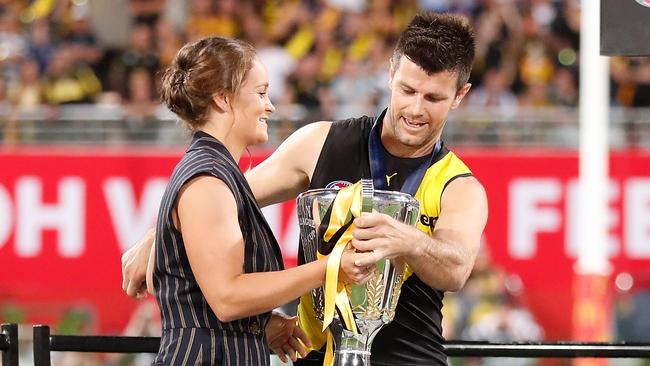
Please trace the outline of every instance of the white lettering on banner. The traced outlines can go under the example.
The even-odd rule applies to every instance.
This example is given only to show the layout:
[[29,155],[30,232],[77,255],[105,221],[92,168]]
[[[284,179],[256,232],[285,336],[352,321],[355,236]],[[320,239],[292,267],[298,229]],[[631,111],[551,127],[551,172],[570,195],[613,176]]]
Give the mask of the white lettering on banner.
[[0,248],[2,248],[8,239],[11,233],[12,223],[12,204],[10,196],[4,187],[0,185]]
[[281,211],[281,204],[275,204],[261,208],[262,212],[267,222],[272,230],[274,235],[276,239],[280,242],[281,236],[281,220],[282,216]]
[[560,228],[561,220],[561,214],[557,208],[545,207],[539,207],[539,204],[558,204],[561,198],[561,185],[559,179],[545,178],[523,178],[514,180],[509,184],[508,241],[510,254],[513,258],[522,259],[530,259],[535,255],[537,248],[537,234],[541,232],[554,232]]
[[[568,257],[577,258],[580,239],[578,227],[579,196],[578,192],[579,186],[579,180],[573,179],[568,182],[567,193],[565,202],[566,208],[565,240],[566,246],[566,254]],[[608,188],[608,215],[607,220],[608,228],[608,232],[620,225],[618,211],[611,208],[611,204],[620,199],[620,185],[610,180]],[[619,254],[620,246],[620,239],[617,235],[608,234],[608,256],[613,257]]]
[[85,183],[80,177],[68,177],[62,178],[58,185],[58,204],[43,204],[42,189],[42,181],[37,177],[27,177],[19,178],[16,183],[17,217],[16,245],[15,249],[18,256],[25,257],[35,257],[39,255],[42,249],[42,229],[52,229],[58,231],[58,251],[61,257],[78,257],[83,254],[85,233]]
[[286,225],[286,230],[282,230],[283,217],[282,204],[276,204],[262,208],[263,213],[281,247],[283,256],[289,258],[296,257],[298,252],[298,248],[299,228],[295,208],[291,212],[290,216]]
[[632,178],[627,181],[625,188],[625,214],[626,222],[624,234],[626,243],[626,254],[631,258],[650,258],[650,178]]
[[115,233],[122,252],[126,251],[140,239],[148,229],[155,224],[160,203],[166,187],[167,180],[162,178],[153,178],[148,180],[144,185],[139,207],[138,207],[132,184],[128,178],[118,177],[108,178],[103,185],[104,198],[107,204]]
[[294,205],[292,209],[286,231],[283,239],[284,245],[283,249],[288,257],[296,258],[298,254],[298,250],[300,233],[300,229],[297,215],[297,211]]

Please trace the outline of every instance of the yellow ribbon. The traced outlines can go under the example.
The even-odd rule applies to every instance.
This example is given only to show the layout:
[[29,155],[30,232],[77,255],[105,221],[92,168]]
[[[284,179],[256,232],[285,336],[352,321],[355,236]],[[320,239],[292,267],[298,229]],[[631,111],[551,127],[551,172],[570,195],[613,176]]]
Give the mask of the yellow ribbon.
[[[324,320],[320,332],[327,332],[327,344],[324,365],[333,365],[334,358],[333,351],[333,336],[328,327],[333,320],[335,309],[338,309],[343,322],[346,328],[358,335],[358,331],[350,303],[348,290],[338,277],[342,254],[348,244],[352,239],[352,232],[353,226],[349,223],[356,217],[360,216],[361,210],[361,184],[357,183],[339,191],[332,205],[329,223],[322,239],[326,243],[332,239],[344,226],[348,226],[335,244],[328,256],[324,290]],[[307,310],[311,304],[311,300],[303,305],[303,300],[312,296],[308,295],[301,298],[300,309],[312,315],[311,309]],[[317,258],[322,258],[328,254],[318,252]]]
[[[322,329],[324,332],[332,321],[334,316],[335,306],[339,309],[345,326],[356,334],[358,333],[345,285],[338,280],[338,276],[342,254],[347,245],[352,239],[352,233],[353,225],[349,225],[345,231],[337,241],[328,258],[325,283],[324,288],[325,293],[324,318]],[[326,242],[330,241],[338,231],[361,213],[361,184],[357,183],[339,191],[332,205],[330,219],[325,233],[322,239]],[[321,252],[316,256],[322,257]]]

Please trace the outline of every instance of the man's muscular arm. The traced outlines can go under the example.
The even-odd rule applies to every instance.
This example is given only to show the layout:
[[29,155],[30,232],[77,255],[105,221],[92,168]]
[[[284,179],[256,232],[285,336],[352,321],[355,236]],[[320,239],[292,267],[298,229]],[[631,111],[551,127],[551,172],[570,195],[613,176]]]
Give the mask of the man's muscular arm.
[[332,122],[315,122],[302,127],[290,136],[265,160],[260,164],[246,173],[246,177],[258,203],[262,207],[292,199],[308,188],[318,159]]
[[123,282],[122,286],[127,295],[135,298],[142,299],[146,297],[147,287],[146,281],[147,267],[155,236],[155,230],[151,227],[142,238],[123,254],[121,258]]
[[[462,287],[469,276],[479,249],[481,235],[487,220],[487,200],[485,192],[480,183],[473,177],[464,177],[452,181],[444,191],[441,201],[441,211],[431,236],[415,228],[397,221],[386,215],[377,213],[368,214],[356,219],[355,224],[353,246],[358,250],[373,251],[377,259],[384,257],[394,258],[399,257],[404,258],[421,280],[433,288],[444,291],[457,291]],[[365,260],[358,265],[368,265]],[[368,258],[368,262],[374,259]]]

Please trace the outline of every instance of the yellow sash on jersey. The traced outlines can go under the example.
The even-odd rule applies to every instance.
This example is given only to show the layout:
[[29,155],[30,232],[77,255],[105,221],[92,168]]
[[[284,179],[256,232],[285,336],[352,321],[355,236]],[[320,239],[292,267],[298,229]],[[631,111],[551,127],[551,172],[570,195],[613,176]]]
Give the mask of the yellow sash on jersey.
[[[328,256],[325,282],[324,287],[324,319],[320,332],[327,332],[327,346],[324,365],[332,365],[334,360],[333,351],[333,339],[332,334],[328,327],[333,320],[335,308],[338,309],[344,327],[358,335],[358,331],[349,300],[349,290],[345,284],[339,280],[338,276],[342,254],[348,244],[352,239],[353,219],[361,215],[361,185],[359,181],[354,185],[340,189],[331,207],[330,219],[322,239],[324,244],[323,248],[319,248],[317,255],[318,259]],[[329,242],[337,233],[341,236],[334,244]],[[309,301],[308,307],[312,306],[310,298]],[[345,230],[341,235],[340,230]],[[307,295],[302,297],[311,297]]]

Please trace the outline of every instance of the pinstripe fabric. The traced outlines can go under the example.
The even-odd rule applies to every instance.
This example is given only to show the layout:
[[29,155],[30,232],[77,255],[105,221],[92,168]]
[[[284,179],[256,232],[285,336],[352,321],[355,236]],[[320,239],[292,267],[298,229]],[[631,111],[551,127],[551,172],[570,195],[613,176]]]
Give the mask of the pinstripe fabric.
[[160,349],[153,364],[159,365],[269,365],[269,349],[264,338],[264,328],[269,318],[269,313],[229,322],[221,322],[212,311],[200,290],[190,266],[185,250],[182,236],[173,226],[172,211],[181,187],[191,179],[199,175],[212,175],[225,182],[232,192],[236,200],[239,223],[244,240],[244,263],[243,268],[245,273],[282,270],[283,266],[279,247],[252,194],[251,190],[233,158],[224,146],[213,137],[203,132],[197,131],[187,152],[174,169],[161,203],[156,230],[156,260],[154,272],[154,285],[157,301],[161,310],[163,332]]

